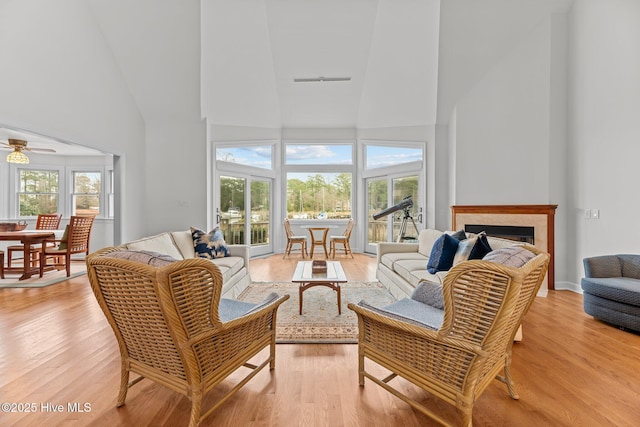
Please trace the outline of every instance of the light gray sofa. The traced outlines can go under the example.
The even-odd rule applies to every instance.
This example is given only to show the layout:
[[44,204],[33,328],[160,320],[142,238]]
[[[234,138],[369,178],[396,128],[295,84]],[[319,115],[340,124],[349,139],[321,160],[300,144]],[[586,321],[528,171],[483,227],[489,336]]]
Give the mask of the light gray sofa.
[[[424,229],[419,234],[417,243],[400,243],[382,242],[378,244],[376,277],[397,299],[410,298],[418,284],[422,281],[428,281],[441,285],[448,271],[441,271],[431,274],[427,269],[427,263],[435,241],[446,231],[441,231],[433,229]],[[486,236],[492,250],[498,249],[519,244],[515,241]],[[452,231],[445,232],[452,235]]]
[[[210,260],[219,267],[223,277],[222,297],[234,299],[249,285],[251,281],[248,268],[250,255],[249,246],[243,245],[227,245],[229,252],[231,256]],[[158,252],[179,260],[195,258],[195,253],[193,239],[190,230],[182,231],[166,232],[122,244],[120,247],[130,250]]]

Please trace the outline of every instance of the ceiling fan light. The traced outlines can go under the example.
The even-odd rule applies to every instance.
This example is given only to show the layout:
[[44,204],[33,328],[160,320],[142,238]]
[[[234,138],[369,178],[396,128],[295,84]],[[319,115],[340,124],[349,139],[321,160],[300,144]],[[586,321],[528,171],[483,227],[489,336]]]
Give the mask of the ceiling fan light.
[[22,151],[18,150],[14,150],[14,151],[8,154],[6,158],[7,162],[11,163],[22,164],[27,164],[29,163],[29,159]]

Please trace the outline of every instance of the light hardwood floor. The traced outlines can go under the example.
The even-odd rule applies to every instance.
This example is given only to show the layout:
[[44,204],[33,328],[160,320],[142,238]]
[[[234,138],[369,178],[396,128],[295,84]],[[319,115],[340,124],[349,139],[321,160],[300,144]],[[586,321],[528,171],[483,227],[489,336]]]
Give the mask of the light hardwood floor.
[[[0,402],[36,405],[36,413],[0,413],[0,426],[182,426],[187,424],[190,406],[187,398],[144,380],[129,391],[126,406],[115,408],[119,379],[119,355],[114,337],[96,302],[85,276],[40,289],[0,289]],[[601,323],[584,314],[581,295],[566,291],[552,291],[547,298],[537,298],[524,322],[524,341],[514,346],[513,375],[521,397],[518,402],[510,399],[504,385],[496,380],[479,399],[473,413],[475,426],[636,426],[640,418],[640,336]],[[307,345],[277,345],[276,370],[261,372],[204,422],[204,426],[429,426],[437,425],[370,381],[363,388],[357,385],[357,345]],[[252,279],[259,281],[289,280],[299,256],[283,260],[281,255],[251,261]],[[354,280],[371,280],[375,278],[375,258],[357,254],[354,260],[342,258],[347,275]],[[439,411],[448,420],[457,424],[459,419],[454,410],[401,380],[394,379],[405,392]],[[68,403],[90,404],[90,411],[70,412]]]

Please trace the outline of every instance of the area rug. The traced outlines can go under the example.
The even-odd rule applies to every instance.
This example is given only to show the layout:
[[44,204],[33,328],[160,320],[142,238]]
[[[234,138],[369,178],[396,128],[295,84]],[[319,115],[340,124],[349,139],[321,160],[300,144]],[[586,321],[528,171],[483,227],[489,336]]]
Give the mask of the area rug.
[[276,336],[277,343],[357,343],[358,334],[357,315],[346,307],[348,303],[358,303],[362,299],[375,306],[383,306],[396,301],[389,291],[378,282],[350,282],[341,284],[342,314],[338,315],[336,292],[325,286],[318,286],[305,290],[303,296],[303,313],[299,315],[299,285],[289,282],[253,282],[237,299],[254,303],[262,301],[271,291],[282,295],[287,294],[291,297],[280,306],[277,313]]
[[0,289],[9,288],[37,288],[44,287],[66,280],[86,274],[86,266],[84,262],[73,262],[71,265],[71,273],[70,277],[66,277],[66,270],[57,271],[55,270],[45,272],[42,278],[39,278],[39,274],[35,274],[28,279],[18,281],[19,275],[15,274],[5,274],[5,279],[0,279]]

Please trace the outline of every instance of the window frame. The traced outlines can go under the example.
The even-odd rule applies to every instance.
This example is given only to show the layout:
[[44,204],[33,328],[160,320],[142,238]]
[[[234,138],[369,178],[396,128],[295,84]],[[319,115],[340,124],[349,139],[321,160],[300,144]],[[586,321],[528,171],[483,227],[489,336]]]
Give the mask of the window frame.
[[[20,196],[23,194],[45,194],[49,195],[53,194],[57,195],[56,210],[59,213],[64,201],[64,168],[56,167],[47,167],[36,165],[20,165],[15,167],[11,177],[14,181],[12,188],[14,188],[14,197],[11,198],[13,206],[10,206],[10,211],[13,212],[16,218],[27,219],[37,218],[37,215],[21,215],[20,208]],[[21,171],[57,172],[58,176],[58,181],[57,185],[58,189],[58,193],[41,193],[21,192]]]
[[[355,139],[342,139],[336,140],[310,139],[306,140],[296,139],[282,139],[282,144],[281,157],[280,161],[282,166],[282,185],[281,189],[283,216],[287,215],[288,196],[287,189],[287,178],[290,173],[304,173],[312,175],[317,173],[322,174],[330,174],[351,173],[351,178],[350,204],[352,217],[356,218],[358,206],[354,203],[357,186],[357,180],[361,178],[357,172],[358,168],[357,147],[359,142]],[[306,145],[311,146],[351,145],[351,164],[302,164],[298,165],[294,164],[287,164],[286,159],[286,151],[288,145],[302,146]],[[340,221],[344,222],[344,219],[324,219],[310,218],[308,219],[291,219],[292,223],[301,223],[317,221],[329,222],[334,221]]]
[[[69,172],[69,203],[68,203],[70,215],[76,215],[75,197],[80,196],[98,196],[99,206],[99,211],[96,217],[105,218],[106,207],[105,202],[105,173],[104,168],[96,167],[72,167]],[[100,184],[100,191],[97,193],[76,193],[75,183],[76,174],[80,174],[82,173],[95,173],[99,174]]]

